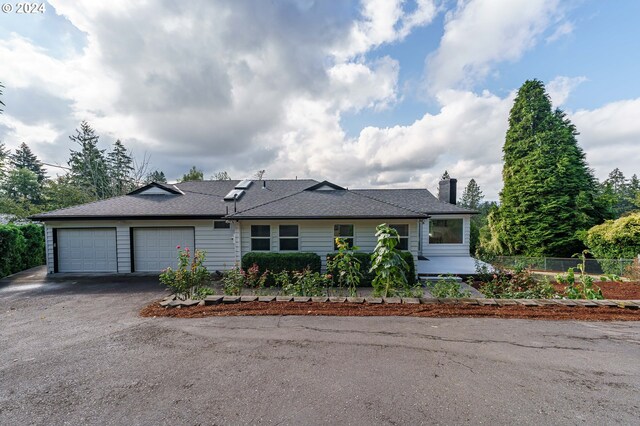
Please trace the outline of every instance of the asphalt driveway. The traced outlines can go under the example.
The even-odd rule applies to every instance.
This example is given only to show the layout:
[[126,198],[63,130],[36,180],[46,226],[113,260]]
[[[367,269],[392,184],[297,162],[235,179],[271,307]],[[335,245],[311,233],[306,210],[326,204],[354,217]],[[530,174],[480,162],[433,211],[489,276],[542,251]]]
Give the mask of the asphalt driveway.
[[640,404],[640,323],[594,323],[483,319],[284,317],[234,317],[194,319],[142,318],[136,314],[144,304],[165,294],[153,277],[67,277],[48,280],[40,269],[0,282],[0,424],[479,424],[637,424]]

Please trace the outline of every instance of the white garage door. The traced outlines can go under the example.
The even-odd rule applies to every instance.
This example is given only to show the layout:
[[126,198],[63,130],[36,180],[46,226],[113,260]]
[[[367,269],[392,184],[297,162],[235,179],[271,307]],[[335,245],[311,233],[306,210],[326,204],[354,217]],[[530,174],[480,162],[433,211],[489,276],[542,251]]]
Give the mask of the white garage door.
[[89,228],[85,229],[57,229],[58,272],[117,272],[116,233],[115,229],[97,228]]
[[177,246],[184,248],[188,247],[193,253],[194,247],[194,228],[136,228],[134,231],[134,260],[136,272],[158,272],[168,267],[176,268],[178,263],[177,258]]

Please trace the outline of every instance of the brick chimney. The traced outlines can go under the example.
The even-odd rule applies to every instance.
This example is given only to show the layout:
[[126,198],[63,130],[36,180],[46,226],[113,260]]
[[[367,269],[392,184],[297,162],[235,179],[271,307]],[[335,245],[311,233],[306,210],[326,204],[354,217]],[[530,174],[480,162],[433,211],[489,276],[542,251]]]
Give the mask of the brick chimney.
[[438,196],[439,200],[452,204],[456,204],[457,179],[444,179],[439,182],[439,187]]

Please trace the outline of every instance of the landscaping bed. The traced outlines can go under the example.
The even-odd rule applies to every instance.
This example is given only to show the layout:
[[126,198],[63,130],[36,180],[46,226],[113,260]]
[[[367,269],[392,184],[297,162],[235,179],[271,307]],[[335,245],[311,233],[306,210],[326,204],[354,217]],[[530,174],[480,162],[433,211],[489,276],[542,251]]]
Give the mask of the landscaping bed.
[[[594,284],[601,288],[603,295],[605,299],[626,300],[640,300],[640,282],[603,281],[605,282],[597,282]],[[554,288],[560,293],[564,292],[565,287],[563,284],[553,283]]]
[[140,315],[146,317],[199,318],[213,316],[278,316],[285,315],[308,316],[397,316],[420,317],[472,317],[556,320],[614,321],[640,321],[640,310],[601,306],[595,307],[550,305],[531,307],[522,305],[490,306],[468,305],[463,303],[411,304],[334,303],[328,302],[320,303],[308,302],[304,303],[294,302],[250,302],[184,307],[178,309],[160,306],[157,301],[141,310]]

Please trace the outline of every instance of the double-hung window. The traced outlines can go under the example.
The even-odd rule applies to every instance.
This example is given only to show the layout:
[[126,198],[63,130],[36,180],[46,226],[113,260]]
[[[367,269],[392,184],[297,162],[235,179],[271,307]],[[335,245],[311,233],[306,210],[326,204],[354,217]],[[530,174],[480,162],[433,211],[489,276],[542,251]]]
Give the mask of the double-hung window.
[[251,225],[251,251],[270,251],[270,245],[271,247],[270,238],[270,225]]
[[299,232],[298,225],[279,225],[279,251],[299,251]]
[[409,249],[409,224],[389,224],[390,228],[394,229],[398,232],[399,236],[399,244],[395,247],[400,250],[405,250],[405,251]]
[[353,247],[354,243],[354,225],[350,224],[334,224],[334,250],[337,250],[337,245],[335,242],[335,238],[339,237],[343,239],[348,243],[349,247]]

